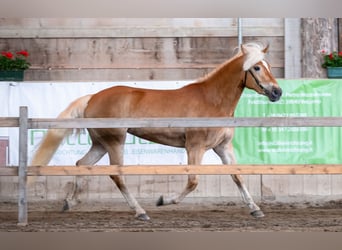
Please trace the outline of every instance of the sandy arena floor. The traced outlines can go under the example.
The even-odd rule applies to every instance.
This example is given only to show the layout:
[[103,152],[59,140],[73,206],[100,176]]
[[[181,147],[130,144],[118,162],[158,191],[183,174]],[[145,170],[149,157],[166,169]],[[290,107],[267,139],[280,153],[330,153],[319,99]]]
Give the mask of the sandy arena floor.
[[148,223],[134,219],[134,214],[125,204],[120,202],[112,204],[80,204],[72,211],[64,212],[60,211],[62,203],[53,203],[45,204],[39,203],[29,204],[28,225],[24,227],[17,226],[17,203],[0,202],[0,232],[7,232],[101,232],[165,232],[169,231],[178,232],[223,231],[233,232],[250,231],[264,231],[319,232],[342,232],[342,201],[330,201],[322,204],[276,203],[261,203],[260,205],[266,216],[261,219],[255,219],[249,215],[247,208],[233,202],[227,203],[214,203],[203,205],[203,203],[184,203],[176,205],[161,207],[155,207],[153,203],[142,203],[151,219]]

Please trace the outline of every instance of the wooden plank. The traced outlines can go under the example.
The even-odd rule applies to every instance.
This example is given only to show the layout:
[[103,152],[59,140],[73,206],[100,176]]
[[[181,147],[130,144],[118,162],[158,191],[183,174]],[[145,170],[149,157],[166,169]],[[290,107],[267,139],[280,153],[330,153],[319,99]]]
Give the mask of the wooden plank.
[[[262,178],[260,177],[263,175],[246,175],[248,176],[243,176],[244,181],[245,180],[248,190],[250,190],[250,194],[253,196],[259,197],[262,198],[261,186],[261,182]],[[236,194],[235,196],[237,196]]]
[[[183,68],[173,68],[171,69],[166,67],[157,69],[151,68],[144,69],[140,68],[120,69],[117,68],[107,69],[55,69],[51,68],[51,70],[45,69],[30,69],[25,71],[24,80],[29,81],[52,81],[58,83],[58,81],[87,82],[91,81],[98,82],[108,82],[131,81],[142,81],[157,80],[164,81],[166,80],[171,81],[188,80],[192,82],[196,79],[201,78],[205,76],[215,68],[188,68],[185,64]],[[272,67],[272,73],[277,78],[283,78],[284,74],[284,69],[282,68]]]
[[303,174],[307,175],[320,174],[342,174],[342,164],[312,164],[290,165],[279,164],[271,165],[241,164],[243,165],[163,165],[159,166],[153,165],[131,165],[121,166],[117,165],[103,166],[46,166],[29,166],[27,170],[27,175],[32,176],[36,175],[41,176],[47,175],[48,176],[83,175],[182,175],[189,174],[208,175],[249,174],[247,175],[264,174],[270,175],[277,174],[284,175],[289,174],[294,175]]
[[[172,68],[194,67],[197,65],[202,65],[206,66],[215,65],[217,66],[227,60],[234,54],[234,50],[237,46],[236,38],[214,37],[200,37],[196,38],[190,37],[150,37],[146,38],[84,38],[80,39],[74,38],[36,39],[24,39],[14,38],[8,39],[2,38],[2,42],[0,45],[0,50],[19,50],[26,47],[30,53],[29,59],[32,69],[40,68],[49,69],[60,69],[67,68],[74,69],[103,68],[117,68],[121,69],[128,68],[161,68],[159,67]],[[258,36],[258,40],[263,41],[267,41],[271,44],[268,59],[272,67],[281,67],[284,65],[283,58],[284,49],[283,42],[283,37]],[[246,42],[251,41],[255,41],[255,37],[247,37]]]
[[342,18],[338,18],[338,32],[339,36],[338,41],[339,45],[338,46],[338,51],[340,51],[341,53],[342,49]]
[[[47,200],[48,198],[48,193],[50,181],[47,180],[52,177],[44,176],[40,176],[38,177],[34,177],[30,179],[32,177],[28,177],[28,182],[27,189],[29,196],[27,198],[31,200],[35,198],[34,197],[39,199],[40,200]],[[63,187],[59,187],[59,188],[54,190],[54,192],[61,192],[65,191]],[[75,178],[73,177],[56,177],[54,178],[60,179]]]
[[27,159],[28,147],[27,143],[28,139],[28,111],[27,107],[20,107],[20,111],[19,124],[20,124],[19,131],[19,157],[18,180],[18,188],[19,192],[18,203],[18,226],[26,226],[28,221],[27,193],[27,172],[26,174],[27,166]]
[[[46,128],[50,129],[65,128],[114,128],[112,127],[122,128],[131,127],[129,128],[150,127],[165,127],[169,128],[200,127],[301,127],[338,127],[342,126],[342,117],[261,117],[222,117],[202,117],[194,118],[190,117],[186,118],[180,117],[176,117],[172,118],[88,118],[66,119],[34,118],[28,119],[28,128],[31,129]],[[3,118],[2,121],[6,124],[16,125],[11,121],[16,121],[18,118]]]
[[29,129],[54,128],[114,128],[126,128],[161,127],[174,128],[207,127],[338,127],[342,126],[342,117],[270,117],[268,118],[264,117],[260,118],[256,117],[250,118],[239,117],[225,118],[211,118],[207,117],[193,118],[185,118],[176,117],[172,118],[88,118],[66,119],[49,119],[41,118],[29,119]]
[[0,117],[0,127],[19,127],[19,118],[11,117]]
[[331,175],[327,175],[321,176],[317,175],[317,180],[318,178],[317,185],[317,191],[315,195],[322,196],[328,196],[332,194],[331,186],[332,182],[331,178],[333,176]]
[[[236,185],[232,179],[231,176],[225,175],[221,175],[220,178],[220,191],[219,196],[224,197],[239,197],[240,193]],[[246,181],[247,181],[247,178],[246,177],[242,178]]]
[[[119,174],[126,175],[180,175],[189,174],[212,175],[219,175],[242,174],[252,175],[257,174],[266,174],[270,175],[277,174],[287,174],[291,175],[304,174],[342,174],[342,164],[302,164],[298,165],[272,164],[265,165],[247,164],[240,164],[236,165],[154,165],[132,165],[118,166],[119,165],[92,166],[29,166],[27,170],[27,176],[57,176],[80,175],[115,175]],[[18,167],[13,166],[11,167],[0,167],[0,176],[18,176]]]
[[[237,36],[237,27],[236,18],[128,18],[62,18],[2,18],[0,21],[0,36],[8,38],[72,38],[99,37],[199,37],[206,37],[210,36],[225,37]],[[283,36],[283,26],[281,18],[246,18],[243,20],[244,30],[244,36]]]
[[186,80],[193,81],[208,74],[213,69],[205,69],[207,68],[199,69],[186,68],[178,69],[170,69],[166,68],[162,69],[142,69],[132,68],[130,69],[60,69],[53,69],[49,70],[45,69],[29,70],[25,71],[25,81],[37,81],[37,79],[44,81],[53,81],[57,83],[60,81],[85,82],[85,81],[104,82],[134,81],[143,81],[158,80],[162,81],[167,80],[175,80],[173,81]]
[[312,196],[317,195],[317,190],[319,179],[317,175],[306,175],[304,176],[303,177],[303,193],[307,195]]
[[302,175],[291,175],[293,176],[288,176],[288,183],[287,181],[288,189],[288,196],[300,196],[305,193],[304,190],[304,176]]
[[68,197],[73,196],[75,186],[78,184],[76,180],[76,176],[67,176],[63,177],[53,176],[46,176],[46,181],[44,187],[45,194],[46,198],[46,200],[64,200],[68,195]]
[[[74,29],[56,28],[42,29],[38,28],[24,29],[23,28],[11,29],[4,28],[0,29],[0,36],[8,38],[78,38],[91,37],[95,38],[110,37],[116,38],[129,37],[236,37],[236,26],[228,26],[226,27],[207,27],[197,28],[191,27],[173,28],[169,27],[163,28],[159,27],[157,28],[133,27],[129,29],[126,27],[112,29],[108,28],[92,28]],[[251,26],[244,28],[245,36],[282,36],[283,34],[281,27],[270,27],[267,29],[264,27]]]
[[300,78],[301,76],[301,23],[300,18],[285,18],[285,33],[284,37],[285,41],[285,50],[284,48],[285,56],[285,63],[284,67],[285,71],[285,78],[290,79]]
[[337,196],[342,195],[341,182],[342,184],[342,175],[334,175],[333,177],[332,175],[331,186],[331,195],[336,197]]
[[12,167],[4,166],[0,166],[0,176],[18,176],[18,166],[10,166]]

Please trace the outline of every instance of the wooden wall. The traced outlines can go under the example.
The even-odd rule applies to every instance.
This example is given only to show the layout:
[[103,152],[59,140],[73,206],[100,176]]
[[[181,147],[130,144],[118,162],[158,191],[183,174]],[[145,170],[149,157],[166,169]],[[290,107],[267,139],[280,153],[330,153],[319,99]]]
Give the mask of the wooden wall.
[[[41,18],[29,18],[27,19],[0,19],[0,51],[27,49],[31,54],[29,59],[32,64],[32,68],[25,72],[25,80],[32,81],[115,81],[148,80],[174,80],[195,79],[201,77],[232,56],[234,49],[237,45],[237,19],[233,18],[221,19],[201,19],[197,18],[175,19],[117,19],[105,18],[95,19],[75,18],[63,19]],[[278,77],[284,77],[284,20],[280,18],[258,19],[242,19],[244,41],[258,40],[271,43],[268,59],[273,67],[274,74]]]

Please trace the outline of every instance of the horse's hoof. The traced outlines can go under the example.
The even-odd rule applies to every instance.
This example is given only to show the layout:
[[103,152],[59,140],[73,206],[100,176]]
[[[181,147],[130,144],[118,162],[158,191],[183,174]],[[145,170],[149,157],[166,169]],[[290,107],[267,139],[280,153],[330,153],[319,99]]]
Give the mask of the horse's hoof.
[[163,196],[160,196],[156,203],[156,206],[160,206],[164,205],[164,200]]
[[62,212],[68,211],[70,208],[69,204],[67,200],[64,200],[64,206],[63,204]]
[[145,213],[143,214],[136,215],[136,219],[143,221],[149,221],[150,219],[150,217],[146,214]]
[[252,212],[251,211],[251,215],[255,218],[261,218],[265,216],[263,212],[260,210],[256,210]]

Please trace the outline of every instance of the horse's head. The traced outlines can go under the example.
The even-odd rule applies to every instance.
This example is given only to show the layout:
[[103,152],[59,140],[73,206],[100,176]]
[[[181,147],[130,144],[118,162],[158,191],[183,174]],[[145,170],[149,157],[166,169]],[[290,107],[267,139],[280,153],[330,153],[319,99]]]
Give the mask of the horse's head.
[[258,93],[264,95],[268,97],[270,101],[274,102],[279,100],[282,94],[282,90],[279,86],[277,82],[271,72],[271,68],[269,63],[264,60],[264,58],[269,46],[268,45],[264,48],[257,44],[251,43],[252,44],[241,45],[241,52],[243,55],[244,60],[243,67],[244,72],[242,76],[242,81],[247,88],[255,90]]

